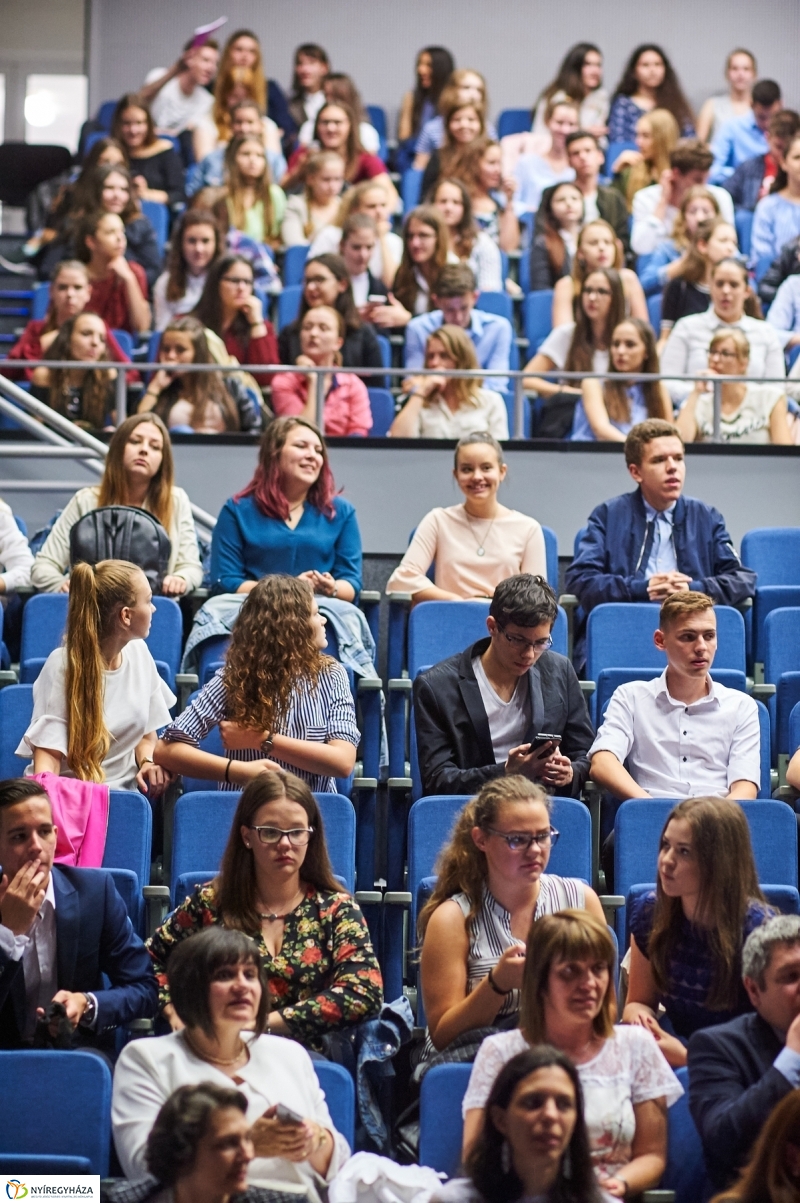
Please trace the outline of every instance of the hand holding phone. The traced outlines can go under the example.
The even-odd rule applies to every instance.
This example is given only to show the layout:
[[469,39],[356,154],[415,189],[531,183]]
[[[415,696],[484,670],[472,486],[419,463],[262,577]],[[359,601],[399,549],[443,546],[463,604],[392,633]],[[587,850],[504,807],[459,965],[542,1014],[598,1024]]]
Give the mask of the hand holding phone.
[[302,1125],[304,1122],[304,1117],[282,1103],[278,1103],[275,1112],[275,1118],[282,1123],[292,1125]]
[[532,742],[530,749],[531,753],[538,753],[538,759],[544,759],[552,754],[559,746],[562,738],[561,734],[545,733],[538,733]]

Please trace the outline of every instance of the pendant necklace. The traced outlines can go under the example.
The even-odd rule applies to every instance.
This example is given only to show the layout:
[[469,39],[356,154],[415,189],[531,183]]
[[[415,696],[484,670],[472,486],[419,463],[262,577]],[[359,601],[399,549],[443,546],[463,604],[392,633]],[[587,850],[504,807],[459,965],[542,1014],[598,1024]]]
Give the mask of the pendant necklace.
[[485,557],[485,546],[492,528],[496,520],[497,515],[492,519],[483,539],[479,540],[474,530],[471,518],[465,508],[465,513],[467,517],[469,528],[477,545],[477,550],[476,554],[480,557]]

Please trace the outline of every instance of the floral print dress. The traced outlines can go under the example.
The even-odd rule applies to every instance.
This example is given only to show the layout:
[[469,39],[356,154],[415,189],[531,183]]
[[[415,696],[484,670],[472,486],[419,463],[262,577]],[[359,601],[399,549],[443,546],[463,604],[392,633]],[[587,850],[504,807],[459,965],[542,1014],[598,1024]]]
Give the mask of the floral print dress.
[[[344,892],[319,891],[310,885],[302,902],[284,920],[283,942],[278,956],[272,956],[260,933],[250,933],[260,949],[268,979],[271,1011],[280,1012],[292,1038],[319,1052],[323,1035],[377,1016],[382,1004],[382,977],[363,915],[351,896]],[[161,1009],[170,1002],[166,968],[170,952],[177,943],[205,927],[222,923],[214,881],[199,886],[166,919],[147,942],[159,987],[159,1002]]]

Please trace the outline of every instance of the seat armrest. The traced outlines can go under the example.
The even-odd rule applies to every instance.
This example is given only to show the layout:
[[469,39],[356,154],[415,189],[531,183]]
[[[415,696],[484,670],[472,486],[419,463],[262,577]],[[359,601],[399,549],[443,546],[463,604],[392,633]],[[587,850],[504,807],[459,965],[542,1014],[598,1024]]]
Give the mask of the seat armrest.
[[163,922],[171,907],[171,895],[170,890],[167,886],[159,885],[147,885],[142,888],[142,895],[145,901],[146,913],[146,929],[148,936],[152,935],[158,926]]
[[762,683],[753,684],[749,691],[752,697],[758,699],[767,699],[775,695],[777,691],[776,685],[772,683]]
[[387,683],[387,687],[390,692],[411,692],[413,683],[409,677],[401,677],[397,678],[390,678]]
[[383,895],[383,900],[386,905],[406,906],[410,907],[412,903],[412,893],[405,891],[386,891]]
[[359,594],[359,602],[362,604],[367,603],[371,604],[374,603],[379,604],[382,596],[379,590],[366,590],[362,589]]
[[355,900],[359,905],[372,904],[381,904],[383,900],[383,894],[377,889],[372,891],[357,891],[354,896]]
[[626,904],[626,898],[622,895],[604,895],[602,894],[598,896],[603,909],[614,910],[624,907]]
[[581,690],[584,694],[588,696],[592,694],[596,691],[596,682],[589,680],[580,680],[579,683]]
[[18,679],[17,673],[12,669],[7,670],[0,670],[0,689],[7,685],[12,685],[17,683]]

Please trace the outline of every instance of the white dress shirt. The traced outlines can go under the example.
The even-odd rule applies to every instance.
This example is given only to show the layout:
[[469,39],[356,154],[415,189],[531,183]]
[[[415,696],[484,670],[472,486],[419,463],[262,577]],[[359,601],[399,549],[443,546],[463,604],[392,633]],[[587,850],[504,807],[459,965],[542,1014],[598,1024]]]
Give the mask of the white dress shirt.
[[701,796],[726,796],[732,783],[742,779],[760,785],[760,730],[757,705],[748,694],[719,685],[709,677],[710,688],[707,696],[689,706],[669,695],[666,670],[657,680],[625,683],[616,689],[588,756],[604,750],[612,753],[626,768],[638,785],[653,797],[682,798]]
[[[751,347],[747,374],[751,379],[785,378],[786,372],[781,338],[769,323],[745,315],[737,322],[729,323],[721,320],[711,304],[706,312],[687,316],[678,320],[671,330],[661,358],[662,377],[695,373],[707,370],[709,344],[714,333],[721,329],[735,328],[743,331]],[[666,379],[665,383],[674,403],[679,404],[688,396],[693,386],[691,382]]]
[[[632,211],[631,247],[637,255],[651,254],[655,250],[659,243],[672,237],[674,224],[680,210],[676,206],[668,205],[665,210],[663,218],[656,216],[656,210],[661,202],[663,189],[661,184],[654,184],[636,191],[633,198]],[[732,197],[725,189],[714,185],[705,185],[718,203],[720,215],[729,225],[734,225],[734,209]]]
[[51,873],[41,907],[28,932],[22,935],[14,935],[7,926],[0,924],[0,950],[12,961],[22,960],[26,994],[25,1023],[22,1039],[27,1043],[32,1039],[36,1024],[37,1007],[46,1009],[57,991],[57,980],[55,896]]

